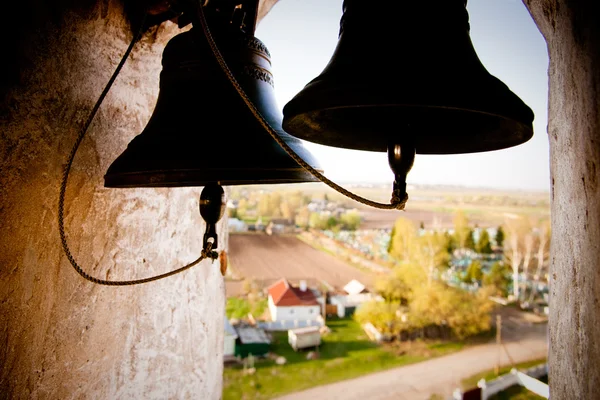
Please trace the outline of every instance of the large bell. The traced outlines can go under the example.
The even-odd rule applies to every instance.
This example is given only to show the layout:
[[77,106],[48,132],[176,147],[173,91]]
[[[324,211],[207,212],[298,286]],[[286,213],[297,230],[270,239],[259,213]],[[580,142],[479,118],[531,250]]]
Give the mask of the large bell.
[[446,154],[478,152],[502,149],[524,143],[533,136],[533,112],[504,84],[488,72],[477,57],[470,38],[466,0],[383,0],[376,3],[358,0],[344,0],[337,47],[328,64],[320,75],[305,86],[284,108],[283,129],[292,135],[309,141],[331,146],[370,151],[386,151],[396,145],[407,145],[421,154]]
[[[164,50],[158,100],[152,116],[144,131],[134,139],[109,168],[105,176],[105,187],[159,187],[204,186],[212,182],[224,185],[289,183],[318,181],[294,161],[270,136],[251,113],[218,65],[205,37],[194,28],[171,39]],[[282,116],[274,97],[270,55],[261,41],[237,29],[223,24],[211,26],[211,31],[218,46],[235,77],[263,116],[293,150],[312,166],[319,169],[316,161],[299,140],[288,135],[281,128]]]

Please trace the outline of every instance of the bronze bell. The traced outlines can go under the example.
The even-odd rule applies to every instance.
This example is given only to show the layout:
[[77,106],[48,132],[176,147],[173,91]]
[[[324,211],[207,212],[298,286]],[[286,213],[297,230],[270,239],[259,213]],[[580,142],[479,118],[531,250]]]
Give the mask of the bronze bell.
[[306,85],[284,108],[283,129],[294,136],[324,145],[370,151],[389,151],[391,159],[394,148],[403,147],[405,154],[445,154],[469,153],[502,149],[524,143],[533,136],[533,111],[502,82],[487,71],[478,58],[471,42],[466,0],[385,0],[374,3],[358,0],[344,0],[337,48],[322,73]]
[[[294,161],[269,135],[252,114],[220,68],[201,30],[194,28],[171,39],[163,52],[160,91],[155,109],[145,129],[110,166],[105,176],[105,187],[161,187],[204,186],[213,182],[225,185],[290,183],[318,181]],[[312,166],[319,169],[316,161],[299,140],[288,135],[281,128],[282,114],[275,101],[269,52],[261,41],[228,24],[213,24],[211,31],[218,46],[235,77],[263,116],[293,150]]]

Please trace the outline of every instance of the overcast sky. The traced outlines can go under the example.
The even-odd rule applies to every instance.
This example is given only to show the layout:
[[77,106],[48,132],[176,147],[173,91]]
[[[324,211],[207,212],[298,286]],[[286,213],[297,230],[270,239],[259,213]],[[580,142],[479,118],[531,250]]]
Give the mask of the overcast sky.
[[[546,131],[547,121],[547,78],[548,56],[545,42],[521,0],[469,0],[467,7],[470,16],[471,38],[478,56],[488,71],[501,80],[529,106],[535,114],[533,138],[526,143],[512,148],[498,151],[464,155],[417,155],[414,166],[408,177],[408,184],[442,184],[509,189],[549,190],[549,148]],[[268,46],[272,57],[276,96],[281,109],[298,92],[321,72],[330,59],[336,45],[343,0],[280,0],[258,26],[256,36]],[[393,182],[385,153],[357,151],[323,146],[304,142],[319,160],[329,178],[339,181]]]

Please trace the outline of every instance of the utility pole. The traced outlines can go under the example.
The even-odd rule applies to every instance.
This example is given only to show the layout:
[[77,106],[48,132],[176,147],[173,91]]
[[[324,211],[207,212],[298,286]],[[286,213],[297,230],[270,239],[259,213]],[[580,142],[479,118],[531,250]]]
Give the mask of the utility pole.
[[501,353],[502,355],[501,348],[502,345],[501,342],[502,318],[500,314],[496,314],[496,331],[497,353],[497,362],[495,368],[495,375],[497,376],[499,375],[499,371],[501,360]]

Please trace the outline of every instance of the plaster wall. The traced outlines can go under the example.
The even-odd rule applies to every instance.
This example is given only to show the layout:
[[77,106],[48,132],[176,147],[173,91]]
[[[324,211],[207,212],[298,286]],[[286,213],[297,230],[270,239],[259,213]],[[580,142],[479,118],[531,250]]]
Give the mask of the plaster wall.
[[[5,70],[2,80],[0,127],[0,398],[13,399],[149,399],[188,398],[219,399],[222,391],[224,286],[217,262],[206,261],[185,272],[157,282],[125,287],[98,286],[83,279],[72,269],[61,248],[57,224],[57,206],[61,171],[81,127],[132,38],[130,22],[120,1],[23,0],[6,4],[2,29]],[[201,188],[151,189],[104,189],[103,176],[110,163],[144,127],[156,103],[162,50],[168,39],[180,31],[174,23],[166,22],[144,34],[102,105],[75,159],[66,195],[65,224],[71,252],[88,274],[105,279],[123,280],[147,277],[177,268],[199,257],[204,226],[197,207]],[[227,248],[226,219],[218,225],[221,248]],[[141,11],[130,7],[134,22]]]
[[550,331],[549,373],[550,399],[597,399],[600,382],[600,343],[597,336],[600,331],[600,25],[598,21],[600,5],[597,1],[555,0],[524,0],[547,42],[550,59],[549,72],[549,115],[548,128],[551,156],[552,202],[551,208],[553,233],[551,242],[550,301],[549,327]]

